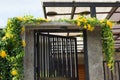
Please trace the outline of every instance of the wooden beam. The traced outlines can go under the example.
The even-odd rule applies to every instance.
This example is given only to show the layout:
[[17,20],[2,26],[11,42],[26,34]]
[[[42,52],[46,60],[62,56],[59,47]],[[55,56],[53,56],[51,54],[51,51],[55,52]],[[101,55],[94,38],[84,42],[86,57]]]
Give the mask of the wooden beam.
[[72,7],[71,14],[71,19],[75,18],[74,17],[75,12],[76,8],[77,7]]
[[107,16],[106,19],[110,19],[110,18],[118,8],[119,7],[113,7],[110,12]]
[[43,6],[48,7],[88,7],[92,6],[97,7],[120,7],[120,2],[73,2],[75,3],[71,2],[43,2]]

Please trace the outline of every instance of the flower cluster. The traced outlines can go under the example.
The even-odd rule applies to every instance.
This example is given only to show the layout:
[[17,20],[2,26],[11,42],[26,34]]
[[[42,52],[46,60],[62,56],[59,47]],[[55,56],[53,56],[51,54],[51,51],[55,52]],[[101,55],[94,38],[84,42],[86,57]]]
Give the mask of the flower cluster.
[[85,29],[89,31],[93,31],[97,26],[101,27],[101,34],[102,44],[102,48],[104,55],[104,60],[107,61],[108,66],[112,71],[114,67],[114,57],[113,59],[114,53],[114,42],[113,35],[111,29],[113,25],[114,24],[110,21],[105,19],[103,20],[99,20],[96,18],[92,18],[83,16],[79,16],[75,19],[73,20],[69,20],[63,19],[65,20],[59,20],[63,22],[68,22],[74,24],[75,24],[79,27],[83,29]]
[[104,19],[106,20],[99,20],[95,18],[87,18],[83,16],[79,16],[76,20],[76,22],[77,26],[84,27],[82,28],[86,29],[90,31],[93,31],[96,26],[100,26],[101,28],[101,32],[102,46],[103,51],[105,60],[106,62],[107,60],[107,64],[110,69],[113,70],[114,66],[114,57],[113,59],[114,53],[114,43],[113,34],[111,30],[112,26],[113,28],[113,23],[111,21]]
[[105,56],[105,60],[106,60],[108,64],[107,64],[110,69],[113,70],[114,68],[114,58],[113,58],[115,50],[114,49],[114,43],[113,34],[111,30],[111,29],[113,25],[113,23],[108,20],[101,20],[100,23],[101,21],[101,26],[102,30],[101,31],[102,45],[103,51]]
[[74,20],[76,20],[77,26],[84,27],[82,28],[86,29],[90,31],[93,31],[95,27],[95,25],[93,25],[92,20],[94,22],[96,19],[94,18],[90,18],[91,20],[90,20],[83,16],[79,16]]
[[39,24],[43,22],[48,22],[49,20],[41,18],[35,18],[32,16],[26,16],[22,17],[16,17],[8,19],[7,26],[3,31],[2,30],[3,35],[0,35],[0,80],[22,80],[23,78],[23,62],[24,52],[24,48],[25,48],[27,44],[26,44],[25,40],[22,39],[22,35],[24,34],[25,30],[25,29],[24,25],[27,24]]

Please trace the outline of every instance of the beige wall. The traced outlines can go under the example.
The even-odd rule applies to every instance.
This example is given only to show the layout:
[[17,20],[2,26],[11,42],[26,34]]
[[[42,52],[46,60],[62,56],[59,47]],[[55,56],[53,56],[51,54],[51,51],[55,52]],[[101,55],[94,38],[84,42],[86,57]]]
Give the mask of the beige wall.
[[120,60],[120,52],[116,52],[115,55],[115,60]]

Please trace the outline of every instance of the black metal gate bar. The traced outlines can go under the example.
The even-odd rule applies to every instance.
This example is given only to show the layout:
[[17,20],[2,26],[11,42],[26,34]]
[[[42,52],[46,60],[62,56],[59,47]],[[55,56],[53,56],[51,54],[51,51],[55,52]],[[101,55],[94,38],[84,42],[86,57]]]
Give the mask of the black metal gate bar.
[[75,53],[76,61],[75,59],[76,63],[75,66],[76,64],[76,70],[75,68],[76,72],[76,76],[74,76],[78,78],[78,55],[76,54],[77,52],[77,48],[76,44],[77,46],[77,41],[75,41]]
[[45,63],[46,65],[45,60],[45,45],[46,47],[45,42],[45,36],[41,36],[43,37],[42,41],[43,45],[42,43],[43,50],[42,55],[42,68],[43,72],[42,70],[43,74],[42,72],[43,75],[43,79],[45,76]]
[[103,62],[103,66],[104,76],[104,80],[106,80],[106,74],[105,69],[106,71],[105,62]]
[[68,58],[67,45],[67,39],[65,39],[65,49],[66,61],[66,77],[69,77],[68,72]]
[[78,80],[77,69],[77,49],[76,38],[70,37],[58,36],[54,35],[42,34],[38,32],[36,32],[34,33],[38,35],[35,35],[35,50],[36,54],[35,59],[36,63],[35,67],[37,67],[37,69],[35,73],[35,75],[37,75],[35,79],[37,80],[49,78],[57,78],[61,77],[70,79],[71,80]]
[[106,61],[103,62],[103,66],[104,74],[104,80],[120,80],[120,60],[116,60],[118,61],[115,61],[114,66],[114,70],[112,72],[108,67]]
[[[41,70],[42,72],[42,67],[43,66],[40,67],[40,65],[43,65],[42,64],[42,54],[39,54],[37,57],[38,57],[37,60],[38,63],[37,64],[39,65],[38,68],[40,68],[40,76],[39,79],[40,79],[41,76],[42,78]],[[39,36],[38,34],[38,40],[39,42],[39,38],[41,42],[38,43],[37,41],[38,46],[39,46],[41,47],[37,49],[41,50],[40,51],[40,53],[42,53],[43,49],[42,50],[42,43],[43,45],[42,40],[42,36]],[[39,53],[38,51],[37,54]],[[39,74],[38,72],[37,74]],[[40,56],[39,57],[39,55],[40,55]],[[40,45],[40,44],[41,44],[41,45]]]
[[37,66],[36,62],[37,62],[36,56],[38,55],[36,55],[37,51],[37,48],[35,48],[37,44],[36,41],[37,43],[36,39],[37,41],[36,37],[37,39],[37,33],[34,32],[34,49],[35,47],[34,52],[34,80],[38,80],[36,79],[37,77],[36,73],[37,71]]
[[61,42],[62,49],[61,47],[61,52],[62,56],[61,54],[62,60],[62,76],[65,77],[64,72],[65,71],[64,68],[64,45],[63,47],[64,43],[63,44],[64,41],[62,37],[62,44]]
[[[37,61],[36,59],[37,62],[37,80],[41,79],[40,78],[40,75],[39,76],[38,74],[40,74],[40,64],[39,65],[40,62],[38,61],[42,61],[38,59],[42,59],[38,57],[40,57],[40,54],[38,54],[37,53],[38,53],[40,49],[37,49],[37,51],[36,55],[37,54]],[[39,40],[39,36],[36,32],[37,36],[37,43]],[[36,44],[38,47],[39,48],[40,48],[39,44],[36,43]]]
[[66,74],[66,60],[65,47],[65,39],[63,37],[63,46],[62,44],[63,48],[63,66],[64,72],[64,76],[67,77]]
[[72,60],[72,49],[71,38],[69,43],[70,45],[70,67],[71,65],[70,69],[71,77],[73,77],[72,68],[72,63],[73,65]]
[[47,39],[47,38],[46,36],[44,41],[45,41],[45,45],[44,43],[45,47],[45,53],[44,57],[45,55],[45,60],[44,60],[46,64],[45,65],[45,76],[46,78],[48,74],[47,70],[48,62],[47,58],[48,60],[47,56],[48,52],[47,54],[47,45],[46,44],[48,44]]
[[120,80],[120,61],[117,61],[118,66],[118,70],[119,72],[118,71],[119,76],[119,80]]
[[[74,47],[74,43],[72,38],[72,48],[73,52],[72,50],[73,56],[73,64],[74,62],[73,67],[74,68],[76,69],[75,65],[76,67],[76,62],[75,59],[76,61],[75,56],[74,52],[75,54],[74,50],[75,51]],[[72,76],[75,77],[76,77],[76,72],[75,74],[76,70],[73,70],[74,75]]]
[[53,76],[51,77],[55,77],[55,73],[54,69],[56,68],[55,65],[55,53],[54,55],[55,47],[55,42],[54,44],[55,40],[53,37],[52,40],[53,38],[52,45],[53,43],[52,47],[53,45],[52,49],[53,47],[52,51],[52,55],[51,53],[52,57],[52,68]]
[[77,62],[77,54],[76,55],[75,53],[77,53],[77,47],[78,46],[75,46],[76,45],[78,44],[76,43],[78,42],[74,42],[74,58],[75,60],[75,77],[79,76],[77,74],[78,69],[77,71],[77,65],[78,67]]
[[71,68],[70,63],[70,51],[69,47],[70,47],[69,43],[69,39],[66,39],[66,44],[67,42],[66,48],[67,46],[66,50],[67,48],[68,60],[68,76],[70,76],[71,78],[70,71],[70,66]]
[[55,74],[58,75],[56,72],[57,70],[58,72],[59,74],[59,47],[58,43],[59,45],[58,38],[58,37],[55,38],[56,42],[55,40],[56,50],[56,61],[57,59],[56,64],[57,62],[56,66],[57,64],[57,69],[56,69]]
[[49,71],[50,67],[49,69],[50,63],[49,64],[50,58],[49,59],[50,54],[50,49],[49,51],[50,44],[49,37],[47,37],[48,46],[47,47],[47,77],[51,77],[50,76],[49,72],[50,74],[50,69]]

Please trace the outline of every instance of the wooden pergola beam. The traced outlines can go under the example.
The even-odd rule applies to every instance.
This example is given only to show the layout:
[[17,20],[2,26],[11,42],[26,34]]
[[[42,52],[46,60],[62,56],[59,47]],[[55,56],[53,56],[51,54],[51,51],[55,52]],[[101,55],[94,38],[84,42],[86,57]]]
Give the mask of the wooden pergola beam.
[[43,6],[48,7],[93,7],[91,6],[98,7],[120,7],[120,2],[43,2]]

